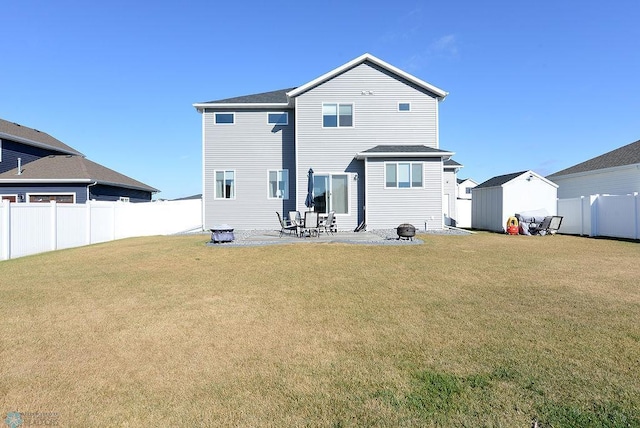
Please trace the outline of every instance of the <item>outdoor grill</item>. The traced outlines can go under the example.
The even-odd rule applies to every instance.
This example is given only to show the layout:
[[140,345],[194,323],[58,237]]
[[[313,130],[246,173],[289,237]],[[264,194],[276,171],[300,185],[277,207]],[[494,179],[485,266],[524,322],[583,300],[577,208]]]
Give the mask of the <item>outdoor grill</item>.
[[395,229],[397,229],[398,239],[408,239],[412,240],[415,235],[416,229],[413,225],[406,223],[400,225]]
[[210,229],[212,233],[211,236],[211,241],[214,243],[232,242],[235,239],[234,234],[234,229],[226,224],[221,225],[217,225]]

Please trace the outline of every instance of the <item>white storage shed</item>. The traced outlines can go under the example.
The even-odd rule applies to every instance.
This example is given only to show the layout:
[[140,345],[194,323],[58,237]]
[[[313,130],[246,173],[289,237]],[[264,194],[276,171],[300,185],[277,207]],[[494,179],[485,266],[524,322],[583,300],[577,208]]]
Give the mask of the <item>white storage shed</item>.
[[509,217],[521,212],[543,210],[550,215],[557,215],[557,194],[558,186],[551,181],[530,170],[494,177],[484,182],[472,189],[472,211],[471,228],[499,232],[504,232]]

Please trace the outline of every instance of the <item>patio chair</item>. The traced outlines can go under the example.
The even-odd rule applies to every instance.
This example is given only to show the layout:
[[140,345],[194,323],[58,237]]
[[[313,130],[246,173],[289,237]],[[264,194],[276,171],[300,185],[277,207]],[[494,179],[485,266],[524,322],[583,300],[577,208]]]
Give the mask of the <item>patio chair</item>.
[[334,233],[333,228],[333,224],[335,212],[334,211],[330,211],[327,216],[325,220],[323,225],[324,231],[325,233],[329,233],[333,234]]
[[310,237],[314,235],[319,237],[319,213],[311,211],[312,212],[305,212],[304,220],[304,224],[302,230],[301,235],[305,235],[308,233]]
[[281,237],[285,231],[289,230],[289,234],[291,234],[291,231],[295,231],[296,235],[298,235],[298,226],[294,224],[292,224],[287,220],[288,221],[283,220],[283,219],[279,212],[276,212],[281,228],[279,237]]

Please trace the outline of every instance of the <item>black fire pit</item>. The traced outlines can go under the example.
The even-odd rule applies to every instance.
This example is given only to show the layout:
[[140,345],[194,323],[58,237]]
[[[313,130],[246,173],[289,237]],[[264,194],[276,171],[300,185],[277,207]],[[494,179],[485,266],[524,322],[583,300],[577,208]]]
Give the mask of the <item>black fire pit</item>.
[[403,239],[412,240],[415,235],[416,229],[413,225],[406,223],[400,225],[395,229],[397,229],[398,239]]

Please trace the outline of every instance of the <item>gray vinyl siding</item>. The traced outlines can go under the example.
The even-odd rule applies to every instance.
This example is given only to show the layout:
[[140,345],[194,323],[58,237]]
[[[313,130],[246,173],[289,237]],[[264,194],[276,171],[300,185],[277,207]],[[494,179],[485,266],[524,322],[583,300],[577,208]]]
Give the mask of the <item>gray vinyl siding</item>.
[[565,176],[559,176],[549,177],[549,179],[558,185],[558,198],[562,199],[599,194],[622,195],[631,194],[635,192],[640,192],[640,165],[628,165],[622,167],[612,168],[604,170],[598,170]]
[[[298,200],[303,202],[306,189],[306,171],[312,167],[316,172],[357,174],[361,178],[365,170],[363,161],[354,160],[355,154],[378,145],[399,145],[420,144],[430,147],[438,148],[437,110],[438,102],[435,96],[369,63],[366,62],[296,97],[296,134],[298,165]],[[353,128],[322,128],[322,107],[323,103],[353,103]],[[352,229],[363,219],[364,197],[364,182],[351,179],[350,214],[336,216],[340,229]],[[411,112],[398,112],[398,102],[411,102]],[[441,168],[433,178],[441,182],[442,172]],[[385,213],[391,208],[385,205],[376,207]],[[372,207],[367,204],[368,215],[372,215]],[[438,218],[440,223],[441,206],[440,202]]]
[[504,230],[504,225],[502,225],[503,201],[503,191],[502,187],[492,187],[488,188],[472,189],[472,228],[477,229],[501,232]]
[[[295,182],[296,176],[294,142],[295,116],[292,110],[268,110],[270,111],[289,111],[289,125],[283,126],[269,125],[267,121],[268,111],[263,109],[235,111],[235,123],[231,125],[215,125],[213,113],[225,110],[206,110],[203,114],[203,150],[204,174],[203,181],[204,217],[204,229],[211,229],[214,225],[227,224],[237,230],[268,229],[280,229],[275,212],[285,213],[295,208]],[[278,170],[286,168],[289,172],[289,200],[268,199],[268,170]],[[215,170],[235,170],[235,199],[215,199]]]
[[[418,229],[424,230],[425,226],[429,229],[441,229],[443,221],[442,216],[442,171],[443,165],[441,159],[421,159],[391,158],[389,159],[369,159],[366,164],[367,192],[366,208],[367,214],[367,228],[372,229],[385,229],[394,228],[403,223],[410,223]],[[390,188],[385,188],[384,177],[385,162],[408,162],[423,162],[423,172],[424,188]]]

